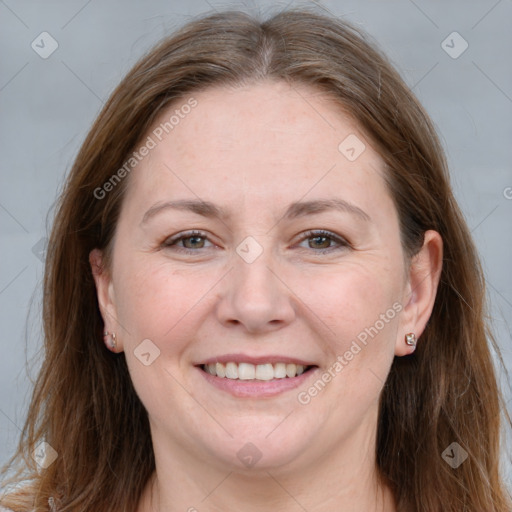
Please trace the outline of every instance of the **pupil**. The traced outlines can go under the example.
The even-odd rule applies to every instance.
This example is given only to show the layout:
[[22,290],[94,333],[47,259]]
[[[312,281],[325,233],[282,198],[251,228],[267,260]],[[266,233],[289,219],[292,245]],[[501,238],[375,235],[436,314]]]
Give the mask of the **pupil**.
[[198,241],[198,240],[201,241],[202,237],[198,236],[193,236],[185,239],[185,246],[188,246],[191,242],[192,247],[196,247],[198,246],[194,243]]
[[[322,236],[317,236],[319,237],[315,237],[312,239],[317,241],[320,240],[324,240],[324,243],[322,248],[328,248],[329,244],[329,240],[328,237]],[[318,248],[318,245],[322,245],[321,241],[317,246]],[[327,246],[326,247],[325,242],[327,242]]]

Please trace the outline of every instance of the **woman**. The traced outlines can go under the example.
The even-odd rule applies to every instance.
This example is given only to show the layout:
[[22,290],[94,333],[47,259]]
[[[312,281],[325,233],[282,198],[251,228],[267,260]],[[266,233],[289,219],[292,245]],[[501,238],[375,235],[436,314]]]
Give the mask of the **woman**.
[[307,10],[291,10],[262,23],[238,11],[216,14],[193,21],[153,50],[134,67],[112,95],[88,135],[71,171],[54,225],[46,264],[44,313],[46,357],[35,389],[22,441],[12,463],[25,463],[16,480],[27,482],[4,497],[0,504],[13,510],[108,511],[306,510],[311,511],[510,511],[510,498],[500,476],[500,397],[488,343],[495,345],[484,324],[484,282],[473,242],[450,189],[444,155],[429,118],[387,60],[356,29],[345,23]]

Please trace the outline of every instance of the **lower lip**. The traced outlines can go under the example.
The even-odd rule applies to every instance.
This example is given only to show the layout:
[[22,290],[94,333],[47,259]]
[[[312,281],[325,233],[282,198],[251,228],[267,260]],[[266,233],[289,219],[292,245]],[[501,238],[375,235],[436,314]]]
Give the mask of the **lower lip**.
[[229,393],[237,397],[259,398],[272,397],[296,388],[305,382],[313,374],[318,370],[318,366],[305,372],[298,376],[290,378],[275,379],[268,381],[231,379],[214,376],[197,367],[198,370],[207,381],[209,383],[219,389]]

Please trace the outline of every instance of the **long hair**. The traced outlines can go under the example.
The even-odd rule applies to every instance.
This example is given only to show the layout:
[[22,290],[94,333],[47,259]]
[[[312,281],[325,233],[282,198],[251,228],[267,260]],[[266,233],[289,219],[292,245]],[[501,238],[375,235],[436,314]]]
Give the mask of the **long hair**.
[[[49,242],[44,281],[44,359],[35,387],[19,446],[9,465],[20,469],[14,478],[27,483],[0,502],[18,511],[49,510],[48,499],[61,511],[134,512],[143,490],[155,468],[147,413],[132,386],[124,355],[108,352],[102,342],[103,325],[88,257],[93,248],[109,251],[129,176],[119,182],[101,198],[98,191],[128,159],[163,108],[188,100],[194,92],[216,85],[236,86],[268,80],[308,85],[329,94],[354,119],[385,163],[387,184],[399,215],[402,245],[409,259],[421,248],[425,230],[437,230],[444,240],[443,267],[433,311],[416,351],[411,357],[395,358],[380,398],[376,453],[379,475],[390,484],[400,512],[511,512],[510,496],[499,474],[501,397],[490,349],[500,352],[486,325],[485,288],[481,266],[467,226],[451,192],[446,161],[432,122],[397,72],[363,32],[345,22],[305,8],[280,12],[264,22],[242,12],[230,11],[197,18],[155,47],[134,66],[110,97],[87,136],[74,163],[61,196]],[[44,440],[59,456],[44,470],[39,469],[32,453]],[[457,469],[446,462],[445,451],[456,442],[469,456]]]

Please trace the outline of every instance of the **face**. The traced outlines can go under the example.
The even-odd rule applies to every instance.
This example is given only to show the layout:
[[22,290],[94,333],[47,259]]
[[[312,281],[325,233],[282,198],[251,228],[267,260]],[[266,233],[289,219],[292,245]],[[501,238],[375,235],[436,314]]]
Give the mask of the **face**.
[[[95,277],[106,329],[117,333],[118,350],[124,350],[133,384],[148,412],[156,452],[166,446],[176,455],[220,467],[242,470],[259,469],[309,467],[342,450],[347,454],[374,438],[379,396],[394,356],[406,353],[402,350],[410,282],[400,241],[397,213],[383,178],[383,163],[355,122],[315,89],[268,82],[236,89],[212,88],[193,95],[195,107],[180,110],[187,99],[162,113],[149,134],[155,144],[131,173],[116,232],[110,269]],[[181,114],[167,135],[160,126],[178,109]]]

